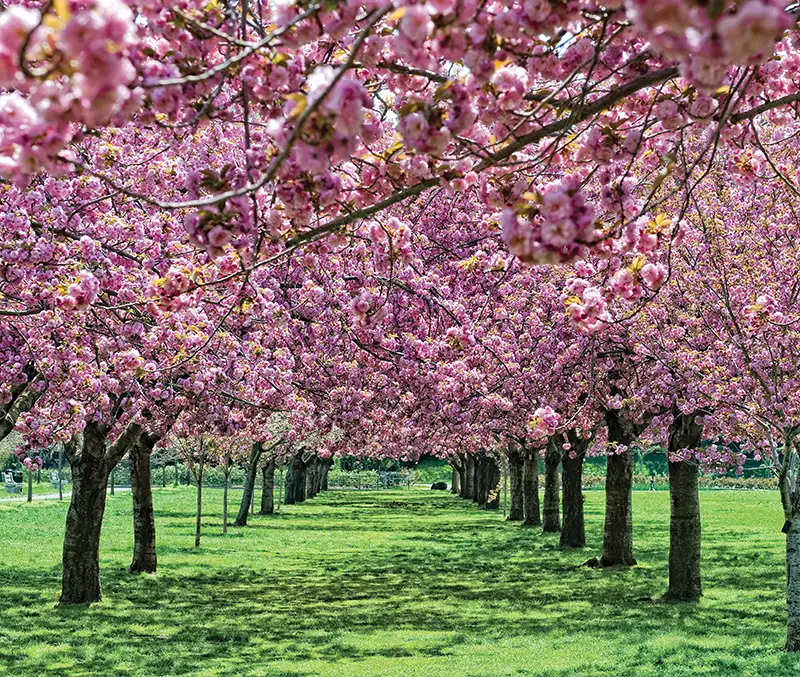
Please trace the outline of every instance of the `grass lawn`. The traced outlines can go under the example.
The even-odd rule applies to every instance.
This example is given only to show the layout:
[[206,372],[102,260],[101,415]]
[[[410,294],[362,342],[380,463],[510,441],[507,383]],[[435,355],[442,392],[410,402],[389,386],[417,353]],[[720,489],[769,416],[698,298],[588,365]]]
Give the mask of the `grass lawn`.
[[481,512],[452,495],[418,489],[377,493],[329,492],[303,505],[284,507],[281,515],[253,518],[251,526],[221,535],[221,491],[206,491],[203,545],[193,549],[193,491],[187,488],[155,490],[160,566],[157,576],[125,574],[132,546],[130,494],[109,498],[101,552],[104,601],[89,608],[57,608],[60,551],[66,502],[41,501],[30,504],[0,504],[0,675],[48,677],[172,675],[294,677],[475,677],[526,676],[568,677],[800,675],[800,658],[781,652],[785,619],[783,606],[784,546],[779,496],[770,492],[707,491],[701,494],[704,526],[704,599],[694,606],[653,602],[667,587],[668,493],[634,493],[635,549],[640,565],[627,571],[601,571],[577,566],[600,549],[603,493],[587,492],[588,550],[561,552],[557,537],[503,523],[502,514]]

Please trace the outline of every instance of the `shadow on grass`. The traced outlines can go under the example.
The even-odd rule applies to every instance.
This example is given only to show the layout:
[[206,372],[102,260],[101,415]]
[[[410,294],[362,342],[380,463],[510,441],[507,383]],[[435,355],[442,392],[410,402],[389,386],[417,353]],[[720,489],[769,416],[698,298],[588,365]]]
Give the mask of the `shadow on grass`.
[[[418,492],[361,494],[332,492],[300,506],[287,506],[281,516],[254,517],[235,542],[212,531],[218,523],[210,517],[202,549],[194,550],[185,535],[191,522],[191,495],[171,496],[158,509],[161,567],[157,576],[128,576],[118,562],[125,557],[124,538],[111,538],[120,556],[103,561],[104,602],[88,608],[54,607],[59,581],[58,566],[13,566],[0,568],[0,646],[9,675],[265,675],[271,677],[302,677],[323,674],[384,674],[344,669],[382,659],[417,666],[409,675],[535,675],[551,677],[613,675],[785,675],[800,666],[794,657],[781,655],[781,551],[752,548],[721,528],[707,534],[704,542],[705,586],[716,591],[698,604],[663,604],[652,601],[666,586],[667,534],[662,510],[645,511],[635,526],[639,566],[628,570],[596,570],[578,566],[592,551],[560,550],[557,537],[502,521],[502,515],[481,512],[456,497]],[[512,658],[530,644],[573,653],[570,667],[530,666],[530,660]],[[472,660],[491,652],[510,656],[508,664],[496,670],[471,666]],[[587,504],[590,543],[599,548],[602,510]],[[108,516],[112,520],[128,518],[122,508]],[[440,666],[460,660],[452,674]]]

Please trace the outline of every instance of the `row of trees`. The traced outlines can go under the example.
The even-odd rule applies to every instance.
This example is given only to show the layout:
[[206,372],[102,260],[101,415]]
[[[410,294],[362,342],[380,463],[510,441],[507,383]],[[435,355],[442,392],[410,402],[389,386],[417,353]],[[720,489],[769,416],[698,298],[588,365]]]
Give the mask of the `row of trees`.
[[[336,454],[411,460],[423,452],[459,460],[483,503],[491,503],[492,454],[506,453],[523,496],[534,496],[533,454],[562,465],[565,530],[576,543],[575,482],[584,455],[607,455],[606,527],[600,566],[633,565],[631,502],[632,444],[658,442],[669,451],[675,538],[696,553],[696,468],[739,469],[749,455],[775,470],[786,520],[790,650],[800,649],[800,540],[798,331],[797,106],[798,35],[794,5],[780,0],[568,2],[352,1],[317,3],[56,1],[37,6],[27,0],[4,4],[0,24],[0,190],[0,438],[15,429],[26,441],[19,454],[62,442],[74,474],[63,556],[63,604],[99,599],[98,548],[109,473],[127,453],[141,487],[149,486],[147,455],[174,439],[191,440],[192,467],[201,475],[206,451],[223,456],[265,454],[248,475],[248,487],[272,453],[292,456],[292,498],[318,490],[320,462]],[[151,497],[134,490],[136,532],[151,531]],[[555,526],[552,500],[541,518]]]

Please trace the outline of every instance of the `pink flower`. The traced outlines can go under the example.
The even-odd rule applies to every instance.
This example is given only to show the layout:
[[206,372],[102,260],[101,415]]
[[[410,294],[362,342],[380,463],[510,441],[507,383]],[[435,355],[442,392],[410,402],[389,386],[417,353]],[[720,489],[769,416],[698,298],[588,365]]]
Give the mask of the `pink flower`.
[[491,81],[498,92],[498,104],[505,109],[512,109],[518,106],[522,101],[526,90],[528,86],[528,75],[525,69],[520,66],[511,64],[504,66],[496,71]]
[[405,12],[400,21],[398,26],[400,34],[413,44],[420,44],[434,31],[434,25],[426,6],[422,5],[410,5],[405,8]]
[[736,13],[722,18],[718,24],[718,31],[726,56],[734,64],[758,64],[766,60],[773,52],[777,42],[792,22],[791,16],[777,3],[760,0],[748,0]]
[[640,276],[643,282],[652,290],[658,290],[663,284],[666,279],[667,273],[666,267],[660,264],[647,263],[642,268],[640,272]]

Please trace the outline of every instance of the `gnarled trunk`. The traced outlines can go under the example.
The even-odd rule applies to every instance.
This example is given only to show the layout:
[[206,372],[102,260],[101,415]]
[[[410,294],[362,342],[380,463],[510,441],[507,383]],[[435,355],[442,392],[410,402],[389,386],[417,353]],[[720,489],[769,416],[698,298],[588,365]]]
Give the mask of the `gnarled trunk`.
[[156,536],[151,483],[151,455],[158,437],[146,434],[142,434],[133,448],[129,452],[133,509],[134,544],[133,559],[128,572],[155,573],[157,568],[156,543]]
[[541,518],[538,487],[538,453],[535,451],[526,451],[523,466],[523,492],[524,526],[537,526],[541,525]]
[[330,469],[334,463],[334,458],[332,457],[325,461],[323,469],[321,488],[322,491],[327,491],[329,488],[329,475]]
[[72,471],[72,493],[66,521],[66,528],[62,558],[63,566],[62,588],[60,604],[82,604],[101,600],[101,591],[99,573],[99,547],[102,521],[106,503],[106,493],[110,470],[105,451],[105,430],[91,422],[84,431],[81,452],[69,458]]
[[509,521],[522,521],[524,517],[523,476],[524,459],[518,450],[509,450],[508,455],[508,459],[510,486],[510,508],[508,518]]
[[260,510],[260,514],[265,515],[274,513],[274,484],[275,464],[275,460],[271,460],[266,463],[262,469],[262,489]]
[[558,470],[561,459],[561,445],[564,439],[559,435],[549,439],[545,455],[545,479],[543,513],[543,531],[547,532],[556,533],[560,531],[560,507],[559,484],[559,474]]
[[258,465],[263,449],[263,443],[257,442],[252,445],[245,481],[244,488],[239,510],[236,518],[234,522],[234,526],[247,526],[248,515],[253,499],[255,488],[255,483],[258,470]]
[[[563,522],[560,541],[561,546],[566,547],[582,548],[586,545],[583,498],[582,489],[582,472],[585,453],[588,443],[584,442],[575,432],[569,432],[568,437],[571,446],[570,450],[562,455],[562,494]],[[571,459],[570,454],[575,454]]]
[[313,457],[306,463],[305,476],[305,498],[312,499],[315,495],[315,481],[317,462],[317,458]]

